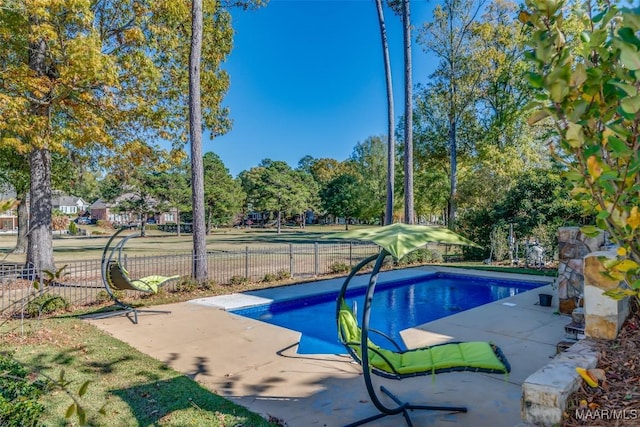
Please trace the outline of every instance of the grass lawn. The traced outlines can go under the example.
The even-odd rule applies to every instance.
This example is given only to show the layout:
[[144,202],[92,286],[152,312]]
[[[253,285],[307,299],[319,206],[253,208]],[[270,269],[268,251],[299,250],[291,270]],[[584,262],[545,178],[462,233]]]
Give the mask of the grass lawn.
[[[299,243],[334,243],[329,239],[322,238],[329,233],[343,231],[345,226],[337,225],[335,226],[308,226],[304,229],[284,227],[279,235],[275,229],[254,228],[250,229],[220,228],[211,232],[207,237],[207,250],[240,250],[246,247],[269,247]],[[54,235],[53,243],[54,249],[54,259],[58,262],[85,260],[96,260],[101,258],[103,250],[110,236],[115,230],[101,230],[102,234],[89,237],[81,236],[66,236]],[[127,253],[133,255],[167,255],[179,253],[183,254],[192,250],[193,246],[191,234],[184,234],[179,237],[173,234],[148,229],[146,238],[131,239],[126,246]],[[0,261],[15,262],[24,262],[26,256],[9,253],[15,247],[16,235],[0,234]],[[90,226],[97,230],[97,226]]]
[[[14,358],[34,372],[40,372],[57,379],[63,370],[65,379],[71,382],[69,388],[76,396],[81,385],[87,380],[91,381],[87,393],[79,399],[86,411],[89,425],[102,426],[242,426],[246,427],[279,426],[276,420],[271,422],[207,390],[188,377],[169,368],[164,364],[105,334],[91,325],[73,318],[59,318],[27,321],[24,333],[19,333],[21,326],[18,320],[4,324],[0,330],[3,352],[14,352]],[[65,392],[57,390],[45,395],[39,401],[45,405],[45,416],[41,419],[42,425],[54,426],[79,425],[76,417],[65,419],[66,410],[73,402]],[[105,415],[97,412],[104,406]]]

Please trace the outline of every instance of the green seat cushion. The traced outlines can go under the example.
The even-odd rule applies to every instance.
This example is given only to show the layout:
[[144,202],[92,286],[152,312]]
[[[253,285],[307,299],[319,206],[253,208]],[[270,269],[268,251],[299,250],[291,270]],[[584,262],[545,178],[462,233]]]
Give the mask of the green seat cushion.
[[168,281],[180,277],[178,276],[169,276],[171,277],[156,275],[151,275],[140,279],[130,280],[131,284],[136,287],[137,290],[148,292],[157,293],[158,291],[158,287]]
[[[403,376],[415,375],[460,370],[466,370],[499,373],[508,373],[510,368],[500,350],[495,346],[487,342],[473,342],[449,343],[411,350],[404,352],[396,352],[382,348],[369,341],[369,362],[372,367],[388,374]],[[338,324],[342,340],[360,357],[361,330],[353,313],[343,300],[341,305]]]

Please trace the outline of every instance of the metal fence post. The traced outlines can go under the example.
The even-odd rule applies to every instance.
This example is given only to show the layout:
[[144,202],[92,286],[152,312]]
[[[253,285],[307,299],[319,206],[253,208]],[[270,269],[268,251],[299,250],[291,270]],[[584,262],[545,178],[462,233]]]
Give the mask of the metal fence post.
[[249,279],[249,250],[248,246],[249,245],[245,246],[245,278]]
[[319,246],[318,242],[315,242],[314,247],[314,276],[318,276],[319,272]]
[[353,266],[352,253],[352,243],[350,240],[349,245],[349,263],[351,267]]
[[293,246],[290,242],[289,247],[289,271],[292,278],[293,276]]

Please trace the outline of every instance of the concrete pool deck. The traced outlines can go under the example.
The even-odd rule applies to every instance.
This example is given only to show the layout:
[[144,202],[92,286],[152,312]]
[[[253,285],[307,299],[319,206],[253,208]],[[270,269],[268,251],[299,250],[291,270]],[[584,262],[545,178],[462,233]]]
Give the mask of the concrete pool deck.
[[[231,314],[218,307],[232,307],[253,302],[286,299],[338,289],[343,279],[333,279],[221,297],[215,297],[156,307],[171,310],[171,314],[140,316],[138,326],[123,317],[88,321],[116,338],[186,374],[214,392],[265,416],[271,416],[281,420],[289,427],[323,426],[336,427],[377,413],[366,392],[359,365],[352,363],[351,357],[336,355],[298,355],[296,348],[300,333]],[[399,381],[375,378],[375,384],[382,384],[413,403],[466,405],[469,413],[418,411],[411,413],[415,426],[445,426],[512,427],[520,423],[520,403],[522,384],[527,377],[549,362],[556,352],[556,344],[564,338],[564,327],[569,321],[568,317],[555,314],[558,306],[544,307],[537,305],[540,288],[403,331],[402,335],[409,348],[451,340],[491,340],[502,348],[512,367],[511,375],[458,372],[419,377]],[[420,267],[381,273],[381,281],[412,277],[436,270],[462,272],[461,270],[442,267]],[[550,283],[549,278],[464,270],[464,273]],[[367,424],[374,427],[404,425],[399,414]],[[354,285],[365,284],[367,277],[357,277]]]

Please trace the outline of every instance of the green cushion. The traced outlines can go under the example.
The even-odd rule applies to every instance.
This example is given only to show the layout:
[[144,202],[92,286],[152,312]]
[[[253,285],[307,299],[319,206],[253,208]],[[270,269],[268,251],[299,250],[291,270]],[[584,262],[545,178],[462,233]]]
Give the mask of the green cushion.
[[[389,374],[396,375],[415,375],[457,370],[468,370],[499,373],[508,373],[511,368],[505,363],[497,356],[502,354],[499,349],[487,342],[474,342],[450,343],[411,350],[404,352],[396,352],[382,348],[369,341],[369,362],[372,367]],[[360,357],[361,330],[354,315],[343,300],[341,304],[338,324],[342,340]]]

